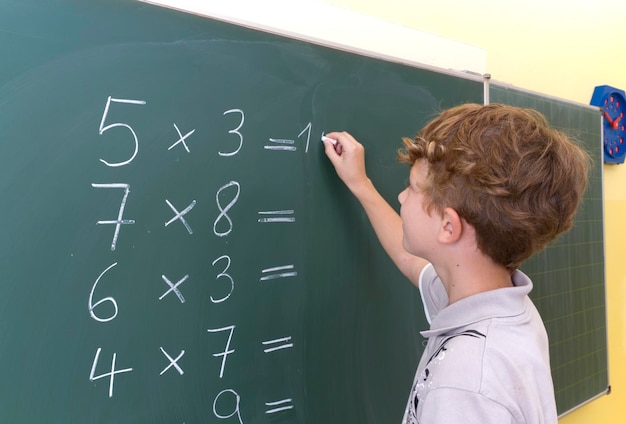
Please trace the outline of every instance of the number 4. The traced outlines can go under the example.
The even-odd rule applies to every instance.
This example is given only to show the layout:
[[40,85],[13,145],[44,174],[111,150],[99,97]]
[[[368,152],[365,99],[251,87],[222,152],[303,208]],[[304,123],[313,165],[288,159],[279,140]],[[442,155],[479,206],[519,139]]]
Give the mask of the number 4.
[[118,374],[128,372],[130,372],[134,369],[129,368],[118,370],[115,369],[116,359],[116,353],[113,353],[112,361],[111,366],[111,371],[107,373],[95,376],[95,370],[97,366],[98,361],[101,350],[99,347],[96,352],[89,377],[90,381],[94,381],[103,378],[109,377],[109,395],[110,399],[113,395],[113,391],[114,381],[115,374]]

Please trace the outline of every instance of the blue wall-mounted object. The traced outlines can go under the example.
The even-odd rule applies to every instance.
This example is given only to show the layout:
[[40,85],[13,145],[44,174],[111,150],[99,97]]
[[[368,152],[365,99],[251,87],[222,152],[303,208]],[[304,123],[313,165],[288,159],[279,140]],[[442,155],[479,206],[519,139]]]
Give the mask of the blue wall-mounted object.
[[604,162],[607,163],[619,164],[623,163],[626,155],[626,146],[625,142],[626,136],[626,94],[623,90],[607,85],[603,85],[595,87],[590,104],[601,108],[603,112],[603,134],[604,156]]

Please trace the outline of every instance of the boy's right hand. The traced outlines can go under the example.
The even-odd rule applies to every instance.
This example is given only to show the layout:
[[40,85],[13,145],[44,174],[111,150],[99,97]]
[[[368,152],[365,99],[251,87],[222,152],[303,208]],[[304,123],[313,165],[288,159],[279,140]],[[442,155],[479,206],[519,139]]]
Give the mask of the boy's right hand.
[[333,165],[339,177],[356,196],[360,188],[364,187],[371,183],[366,173],[365,162],[365,149],[352,135],[346,132],[332,132],[325,135],[326,137],[337,140],[336,145],[329,141],[323,141],[325,149],[325,153]]

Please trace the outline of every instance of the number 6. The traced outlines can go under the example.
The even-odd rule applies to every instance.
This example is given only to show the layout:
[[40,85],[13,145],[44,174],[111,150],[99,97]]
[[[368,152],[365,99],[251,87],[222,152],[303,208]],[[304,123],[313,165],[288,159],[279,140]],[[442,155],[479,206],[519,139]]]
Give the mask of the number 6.
[[[118,308],[117,303],[113,297],[107,297],[100,300],[93,304],[93,295],[96,287],[99,281],[105,273],[118,264],[115,262],[102,272],[96,280],[91,290],[89,298],[88,305],[89,312],[91,317],[97,321],[102,322],[107,322],[112,320],[116,317],[118,312]],[[109,302],[113,303],[114,311],[113,315],[107,318],[101,318],[96,315],[93,310],[95,308],[103,302]]]

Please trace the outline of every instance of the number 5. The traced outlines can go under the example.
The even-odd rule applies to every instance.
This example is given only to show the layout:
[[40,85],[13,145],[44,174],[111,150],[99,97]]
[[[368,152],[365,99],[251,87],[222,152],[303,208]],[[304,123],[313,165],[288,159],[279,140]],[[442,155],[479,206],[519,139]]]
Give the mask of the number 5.
[[99,134],[102,135],[106,131],[112,128],[119,127],[126,127],[131,133],[134,140],[134,151],[131,157],[127,160],[122,162],[112,163],[108,162],[103,159],[99,160],[106,165],[112,167],[117,167],[125,165],[131,162],[136,157],[138,150],[138,139],[134,130],[128,124],[122,123],[113,123],[105,126],[105,120],[106,120],[111,102],[120,103],[144,105],[147,102],[140,100],[118,99],[110,97],[109,95],[101,121],[99,129]]

